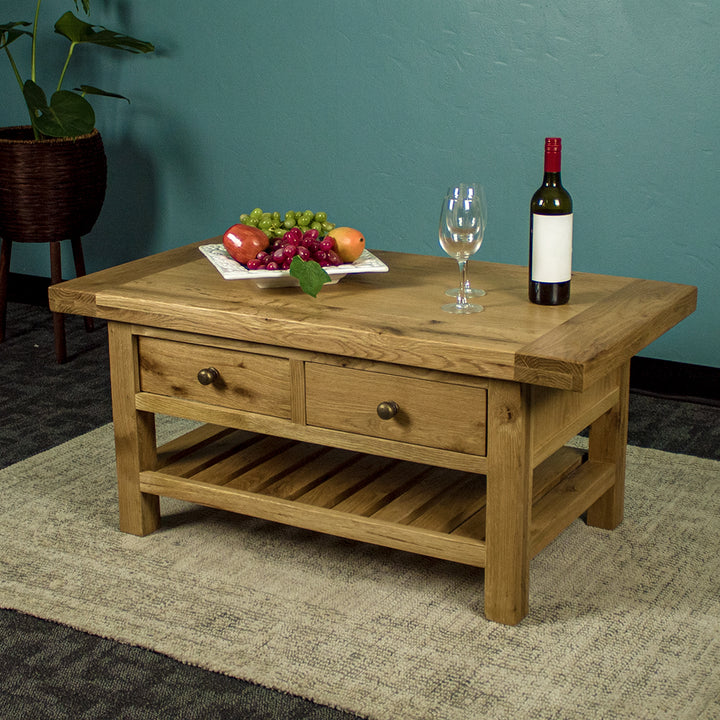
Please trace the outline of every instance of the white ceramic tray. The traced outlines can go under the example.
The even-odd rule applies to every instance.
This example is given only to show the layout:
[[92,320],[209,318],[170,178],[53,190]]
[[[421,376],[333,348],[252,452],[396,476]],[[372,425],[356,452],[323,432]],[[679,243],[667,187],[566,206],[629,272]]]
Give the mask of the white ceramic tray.
[[[232,258],[227,252],[223,244],[211,244],[198,247],[225,280],[235,280],[246,279],[253,280],[258,287],[263,288],[298,286],[298,280],[289,274],[288,270],[249,270]],[[337,266],[324,268],[331,279],[330,284],[335,284],[348,274],[352,274],[376,272],[387,272],[389,267],[365,248],[359,258],[353,263],[347,263]]]

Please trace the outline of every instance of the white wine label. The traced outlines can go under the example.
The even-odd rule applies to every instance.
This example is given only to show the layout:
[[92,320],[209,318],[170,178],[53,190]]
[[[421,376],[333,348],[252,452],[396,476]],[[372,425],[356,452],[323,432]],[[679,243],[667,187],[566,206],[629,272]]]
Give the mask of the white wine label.
[[561,215],[542,215],[533,213],[531,275],[532,281],[553,283],[569,281],[571,277],[572,253],[573,214]]

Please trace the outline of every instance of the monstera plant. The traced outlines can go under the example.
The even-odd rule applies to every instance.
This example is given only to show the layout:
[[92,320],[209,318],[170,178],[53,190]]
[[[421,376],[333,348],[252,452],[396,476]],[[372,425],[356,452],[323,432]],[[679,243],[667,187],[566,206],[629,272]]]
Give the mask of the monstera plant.
[[[57,84],[49,98],[38,82],[37,63],[38,29],[42,0],[37,0],[33,21],[12,21],[0,25],[0,49],[5,51],[27,106],[35,139],[46,137],[76,137],[91,132],[95,125],[95,115],[87,96],[108,96],[127,100],[124,96],[102,90],[91,85],[81,85],[71,90],[62,89],[70,62],[77,47],[81,45],[95,45],[135,53],[147,53],[155,50],[152,44],[81,20],[71,10],[64,13],[54,25],[55,33],[66,38],[70,43],[66,59],[58,77]],[[29,37],[31,42],[29,77],[24,80],[10,46],[17,41]],[[81,6],[86,15],[90,13],[90,0],[74,0],[75,9],[79,11]]]

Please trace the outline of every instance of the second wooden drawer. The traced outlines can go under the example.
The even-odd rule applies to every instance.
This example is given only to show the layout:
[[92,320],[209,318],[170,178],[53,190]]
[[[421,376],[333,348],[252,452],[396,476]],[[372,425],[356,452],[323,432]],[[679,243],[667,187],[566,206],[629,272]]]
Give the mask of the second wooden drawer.
[[[353,369],[317,363],[305,363],[306,389],[306,422],[310,425],[478,455],[486,455],[486,389],[474,386],[394,375],[380,372]],[[383,402],[397,409],[396,415],[383,420],[378,414],[378,407]]]

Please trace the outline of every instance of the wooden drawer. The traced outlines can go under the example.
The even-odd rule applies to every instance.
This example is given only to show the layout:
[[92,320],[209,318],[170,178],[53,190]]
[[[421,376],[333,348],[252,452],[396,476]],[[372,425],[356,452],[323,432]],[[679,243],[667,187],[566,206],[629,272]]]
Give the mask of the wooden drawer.
[[[138,337],[140,391],[203,402],[220,406],[283,418],[290,418],[290,372],[288,359],[148,337]],[[198,371],[213,367],[217,372],[217,379],[206,386],[198,380]]]
[[[486,430],[487,392],[484,388],[456,383],[421,379],[315,363],[305,363],[306,389],[306,420],[308,425],[327,428],[415,444],[484,456],[486,452]],[[377,412],[380,403],[396,403],[398,412],[390,419],[382,419]]]

